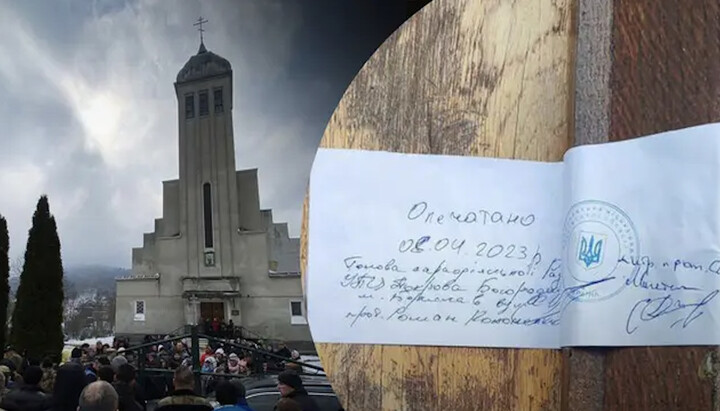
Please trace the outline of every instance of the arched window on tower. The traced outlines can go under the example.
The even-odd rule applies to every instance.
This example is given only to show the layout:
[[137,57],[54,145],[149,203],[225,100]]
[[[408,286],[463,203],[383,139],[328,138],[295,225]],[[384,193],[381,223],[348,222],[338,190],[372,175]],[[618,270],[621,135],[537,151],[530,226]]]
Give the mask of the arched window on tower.
[[206,249],[213,248],[213,221],[212,212],[211,183],[204,183],[203,188],[203,197],[204,219],[204,240]]

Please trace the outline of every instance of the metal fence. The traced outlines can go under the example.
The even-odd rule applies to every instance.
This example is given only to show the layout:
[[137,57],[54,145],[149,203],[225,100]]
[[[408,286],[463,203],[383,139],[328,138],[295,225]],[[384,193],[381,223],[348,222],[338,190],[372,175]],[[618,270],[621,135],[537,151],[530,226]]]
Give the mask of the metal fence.
[[[262,368],[264,374],[268,372],[267,364],[269,359],[273,359],[279,362],[296,364],[303,368],[313,369],[317,371],[324,372],[322,367],[278,355],[269,351],[257,348],[249,344],[238,343],[224,339],[200,333],[198,326],[189,326],[190,332],[164,339],[141,344],[124,349],[124,355],[137,357],[137,381],[143,388],[152,390],[154,388],[158,389],[160,395],[165,395],[164,388],[168,386],[172,379],[173,369],[165,368],[156,368],[146,367],[146,360],[148,352],[153,346],[164,345],[190,339],[190,349],[191,367],[195,376],[196,391],[201,392],[201,376],[206,375],[229,378],[241,378],[245,375],[234,374],[202,372],[201,367],[200,340],[205,339],[209,345],[220,345],[226,347],[230,347],[255,354],[257,358],[266,360]],[[157,387],[158,383],[162,383],[163,387]]]

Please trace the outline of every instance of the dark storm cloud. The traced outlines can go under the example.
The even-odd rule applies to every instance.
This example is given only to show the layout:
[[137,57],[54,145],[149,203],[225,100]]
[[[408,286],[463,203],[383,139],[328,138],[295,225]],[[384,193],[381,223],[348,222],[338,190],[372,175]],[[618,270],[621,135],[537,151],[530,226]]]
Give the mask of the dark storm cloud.
[[355,0],[299,1],[248,0],[201,2],[79,0],[15,2],[0,0],[0,121],[3,125],[0,137],[0,212],[9,219],[13,257],[23,252],[32,214],[39,194],[47,193],[58,222],[66,264],[99,263],[129,267],[131,247],[142,245],[142,233],[153,229],[154,219],[161,216],[161,181],[177,178],[177,120],[173,82],[178,71],[198,47],[198,34],[192,24],[200,14],[209,20],[205,34],[207,48],[227,58],[233,66],[236,157],[239,168],[259,168],[261,207],[273,209],[276,221],[288,221],[293,235],[299,233],[301,205],[312,160],[326,123],[347,86],[367,58],[404,19],[404,2]]

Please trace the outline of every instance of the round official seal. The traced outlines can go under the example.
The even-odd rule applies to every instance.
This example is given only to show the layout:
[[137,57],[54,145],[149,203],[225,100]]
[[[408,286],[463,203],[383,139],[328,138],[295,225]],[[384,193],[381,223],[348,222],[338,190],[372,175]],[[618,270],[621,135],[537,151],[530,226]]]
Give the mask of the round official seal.
[[582,292],[577,293],[579,301],[597,301],[609,298],[619,293],[625,286],[625,278],[632,272],[632,264],[620,264],[620,260],[630,261],[637,260],[639,253],[638,235],[633,223],[626,213],[617,206],[603,201],[593,200],[586,200],[574,204],[567,213],[563,233],[563,258],[569,278],[564,282],[566,287],[582,287]]

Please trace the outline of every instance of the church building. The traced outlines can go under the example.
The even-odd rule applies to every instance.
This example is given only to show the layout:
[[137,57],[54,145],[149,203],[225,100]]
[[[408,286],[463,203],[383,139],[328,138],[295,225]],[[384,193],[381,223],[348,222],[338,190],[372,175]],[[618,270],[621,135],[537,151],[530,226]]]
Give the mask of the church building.
[[179,179],[163,182],[163,201],[162,218],[155,219],[154,232],[144,234],[142,247],[132,249],[132,276],[116,279],[116,335],[135,339],[148,334],[168,334],[188,325],[202,324],[205,319],[233,320],[234,324],[264,338],[305,345],[311,338],[306,319],[299,265],[299,239],[289,237],[287,223],[274,223],[271,210],[260,210],[257,169],[236,171],[232,116],[233,100],[233,74],[229,61],[207,50],[202,41],[199,50],[178,73],[175,84],[178,107]]

